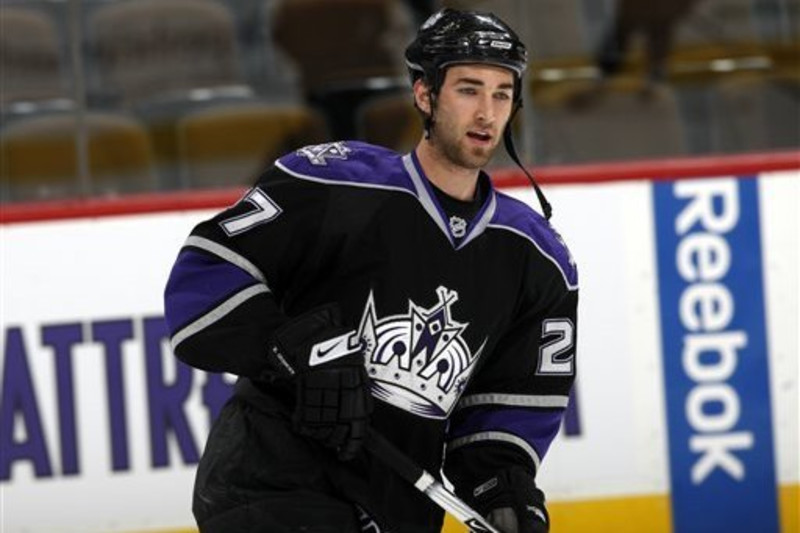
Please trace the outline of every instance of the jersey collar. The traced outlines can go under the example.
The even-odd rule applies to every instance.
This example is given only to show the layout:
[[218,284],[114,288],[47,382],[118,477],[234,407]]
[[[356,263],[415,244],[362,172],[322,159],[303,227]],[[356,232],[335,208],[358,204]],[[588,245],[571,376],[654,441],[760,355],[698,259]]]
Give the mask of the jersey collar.
[[480,172],[479,180],[485,180],[488,185],[488,193],[481,207],[469,223],[466,231],[463,237],[457,238],[452,235],[448,217],[437,198],[428,179],[421,166],[415,152],[412,152],[403,156],[403,163],[415,189],[416,196],[423,208],[447,238],[455,250],[462,248],[483,232],[494,215],[496,207],[496,195],[490,179],[484,172]]

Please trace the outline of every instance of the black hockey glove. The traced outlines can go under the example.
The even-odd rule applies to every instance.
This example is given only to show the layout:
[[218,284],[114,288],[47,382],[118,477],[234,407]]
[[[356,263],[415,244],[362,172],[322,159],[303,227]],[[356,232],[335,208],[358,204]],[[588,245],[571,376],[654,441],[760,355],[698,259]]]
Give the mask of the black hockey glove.
[[373,406],[364,361],[363,347],[353,331],[342,327],[338,306],[328,305],[308,312],[286,323],[275,332],[269,346],[268,358],[271,366],[278,374],[293,379],[296,389],[296,404],[293,416],[293,426],[297,432],[320,442],[327,447],[335,449],[340,460],[351,460],[360,449],[365,438]]
[[523,467],[512,467],[474,486],[461,488],[459,495],[470,505],[499,529],[505,533],[547,533],[549,529],[549,515],[546,509],[544,493],[536,487],[533,477]]

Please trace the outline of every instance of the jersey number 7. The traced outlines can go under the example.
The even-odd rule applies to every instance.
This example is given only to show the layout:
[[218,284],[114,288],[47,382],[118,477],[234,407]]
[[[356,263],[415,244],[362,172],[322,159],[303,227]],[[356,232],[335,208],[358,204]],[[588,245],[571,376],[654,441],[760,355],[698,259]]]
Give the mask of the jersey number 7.
[[246,201],[252,205],[252,209],[243,214],[230,217],[221,221],[220,225],[228,236],[232,236],[237,235],[249,230],[253,227],[270,221],[277,217],[282,211],[280,207],[262,190],[256,187],[250,190],[242,199],[239,203]]

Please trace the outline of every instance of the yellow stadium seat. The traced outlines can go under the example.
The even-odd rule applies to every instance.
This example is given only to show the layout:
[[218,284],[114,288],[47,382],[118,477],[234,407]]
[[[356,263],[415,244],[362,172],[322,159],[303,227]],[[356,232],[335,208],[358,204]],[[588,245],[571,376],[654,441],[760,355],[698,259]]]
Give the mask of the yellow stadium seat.
[[306,108],[297,106],[276,106],[253,102],[217,106],[190,113],[177,122],[179,162],[183,184],[192,187],[227,187],[253,183],[257,174],[286,152],[310,144],[317,144],[327,139],[327,132],[320,117]]
[[153,158],[149,140],[143,127],[136,121],[128,117],[109,114],[91,113],[84,117],[88,156],[88,181],[84,184],[80,174],[77,144],[79,123],[72,114],[41,115],[10,124],[0,132],[1,177],[4,200],[25,201],[75,197],[81,195],[111,195],[150,190],[154,187]]
[[359,130],[359,138],[371,143],[387,147],[404,153],[412,150],[421,138],[423,133],[422,118],[414,106],[413,97],[410,93],[394,96],[387,96],[374,99],[366,103],[359,109],[357,122]]

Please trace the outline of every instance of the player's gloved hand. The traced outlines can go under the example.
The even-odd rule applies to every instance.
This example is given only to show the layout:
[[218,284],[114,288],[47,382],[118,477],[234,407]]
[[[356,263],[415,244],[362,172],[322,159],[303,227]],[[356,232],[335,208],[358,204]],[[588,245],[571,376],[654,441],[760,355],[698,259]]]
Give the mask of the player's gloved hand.
[[505,533],[547,533],[549,529],[549,515],[545,506],[544,493],[536,487],[533,477],[523,467],[511,467],[473,487],[464,488],[462,496],[464,500],[490,521],[496,527]]
[[336,450],[339,460],[351,460],[360,449],[365,438],[373,406],[364,361],[363,347],[355,332],[342,326],[338,306],[331,304],[305,313],[283,325],[273,334],[268,353],[271,368],[281,375],[292,379],[296,387],[296,404],[293,416],[293,425],[296,431]]

